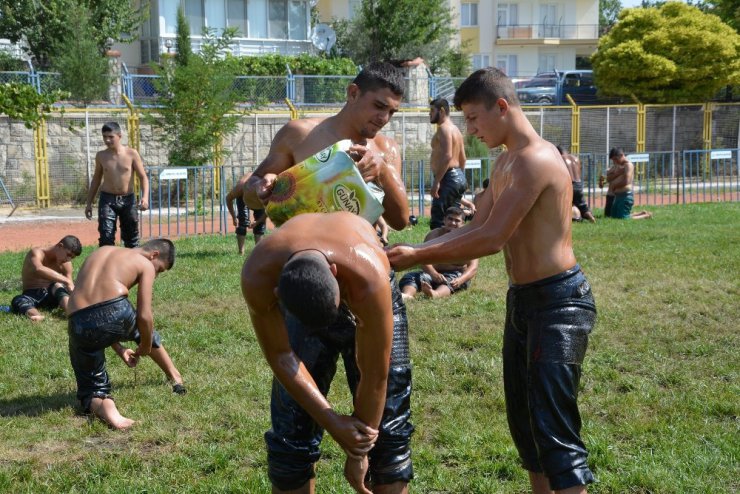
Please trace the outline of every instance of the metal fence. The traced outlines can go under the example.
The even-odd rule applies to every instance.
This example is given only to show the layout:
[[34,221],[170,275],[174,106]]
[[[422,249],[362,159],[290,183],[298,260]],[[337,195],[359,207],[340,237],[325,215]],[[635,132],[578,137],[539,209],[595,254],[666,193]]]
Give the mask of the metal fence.
[[[621,147],[629,154],[647,154],[649,160],[636,162],[636,198],[643,204],[667,204],[700,199],[716,200],[720,188],[725,200],[738,200],[730,192],[737,175],[737,151],[740,128],[740,104],[711,104],[704,105],[664,106],[657,105],[641,108],[637,105],[598,107],[580,107],[577,116],[571,107],[526,107],[525,113],[536,130],[545,138],[583,156],[584,172],[589,199],[597,208],[602,204],[604,192],[595,187],[608,165],[606,155],[611,147]],[[118,121],[126,129],[125,121],[137,115],[120,108],[94,109],[84,110],[69,108],[63,114],[49,115],[43,129],[34,132],[19,122],[0,116],[0,177],[15,204],[61,205],[83,202],[94,166],[95,153],[103,147],[100,132],[103,123],[112,120]],[[408,190],[414,197],[416,212],[422,210],[431,180],[429,165],[430,143],[435,131],[425,109],[403,109],[393,117],[382,132],[398,141],[405,166],[404,176]],[[274,135],[292,117],[288,111],[262,111],[244,115],[240,118],[238,132],[224,138],[222,147],[226,154],[221,164],[228,167],[255,167],[267,154]],[[146,167],[157,168],[169,165],[165,146],[158,138],[162,130],[142,122],[132,134],[124,129],[124,143],[138,147]],[[468,180],[474,190],[490,170],[490,160],[499,152],[495,150],[483,157],[481,169],[470,170]],[[321,117],[333,114],[305,107],[300,112],[300,117]],[[464,122],[461,113],[452,113],[453,122],[464,130]],[[730,150],[731,157],[720,160],[716,151]],[[42,198],[38,184],[41,180],[49,180]],[[38,166],[45,160],[48,164],[46,171]],[[645,195],[639,181],[645,179]],[[644,117],[644,130],[637,124]],[[698,180],[699,172],[708,174]]]

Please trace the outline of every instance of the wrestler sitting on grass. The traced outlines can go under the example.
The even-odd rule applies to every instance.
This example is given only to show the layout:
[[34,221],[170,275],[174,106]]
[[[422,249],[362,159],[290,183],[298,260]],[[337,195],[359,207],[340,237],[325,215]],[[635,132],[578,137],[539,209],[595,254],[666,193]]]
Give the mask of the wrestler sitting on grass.
[[14,313],[25,315],[35,322],[43,321],[44,317],[40,312],[39,308],[50,309],[60,307],[65,311],[68,301],[70,292],[74,289],[72,260],[81,254],[81,243],[77,237],[69,235],[63,238],[56,244],[47,248],[36,247],[32,248],[25,257],[21,273],[23,293],[13,298],[11,308]]

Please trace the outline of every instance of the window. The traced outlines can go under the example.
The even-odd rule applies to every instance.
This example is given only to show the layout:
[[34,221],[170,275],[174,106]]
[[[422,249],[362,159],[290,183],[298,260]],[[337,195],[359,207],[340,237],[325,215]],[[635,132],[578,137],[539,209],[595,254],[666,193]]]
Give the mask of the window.
[[556,65],[557,55],[553,54],[544,53],[539,55],[539,65],[538,72],[550,72],[554,70]]
[[269,17],[268,21],[269,29],[269,38],[276,39],[288,39],[288,31],[287,6],[285,0],[269,0]]
[[204,15],[202,1],[200,0],[183,0],[183,5],[184,13],[189,23],[191,35],[199,35],[201,32],[204,25]]
[[160,6],[160,28],[162,34],[176,34],[177,11],[178,7],[177,2],[162,2]]
[[497,13],[497,22],[499,26],[514,26],[518,25],[518,4],[498,4]]
[[247,18],[248,28],[248,36],[251,38],[268,38],[267,23],[267,0],[248,0],[248,14]]
[[473,70],[476,70],[490,66],[490,62],[489,55],[481,54],[474,54],[472,57],[472,62]]
[[560,31],[558,26],[559,22],[557,11],[557,5],[553,4],[544,4],[540,6],[540,20],[541,24],[540,33],[540,37],[560,37]]
[[295,0],[291,0],[289,4],[289,15],[288,19],[289,29],[289,39],[294,40],[304,40],[308,39],[308,5],[305,1]]
[[220,35],[222,31],[226,28],[226,14],[223,0],[204,0],[205,24],[207,27],[217,29],[216,34]]
[[518,64],[517,55],[497,55],[496,60],[496,67],[502,70],[507,76],[512,77],[517,76],[518,70]]
[[478,3],[462,3],[461,8],[460,25],[463,27],[478,26]]
[[229,27],[234,27],[238,29],[237,37],[248,37],[249,32],[247,22],[247,15],[245,0],[228,0],[227,13],[227,23]]

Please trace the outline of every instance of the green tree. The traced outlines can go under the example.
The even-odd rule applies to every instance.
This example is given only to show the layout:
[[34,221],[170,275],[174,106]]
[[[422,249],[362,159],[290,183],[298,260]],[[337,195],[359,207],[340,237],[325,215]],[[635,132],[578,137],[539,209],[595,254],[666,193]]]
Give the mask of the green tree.
[[57,90],[49,93],[39,94],[33,86],[25,83],[6,83],[0,85],[0,114],[7,115],[10,119],[21,120],[27,128],[35,128],[40,122],[44,115],[50,112],[54,103],[68,97],[68,93]]
[[148,2],[143,1],[137,8],[138,1],[129,0],[5,0],[0,3],[0,38],[6,38],[15,43],[23,40],[27,46],[27,51],[36,67],[49,68],[54,54],[54,48],[58,41],[74,34],[74,13],[77,6],[84,6],[89,10],[91,19],[91,37],[101,50],[105,49],[110,40],[117,42],[129,42],[133,40],[141,24],[146,18],[148,11]]
[[620,0],[599,0],[599,28],[601,34],[607,33],[614,25],[622,8]]
[[723,86],[740,82],[740,36],[716,16],[702,13],[698,8],[677,2],[669,2],[659,8],[644,8],[626,9],[620,14],[618,22],[608,35],[601,38],[597,51],[592,57],[595,79],[600,91],[606,96],[635,96],[643,102],[672,103],[703,101],[712,97]]
[[727,24],[737,31],[740,29],[740,1],[736,0],[706,0],[701,4],[702,10],[716,15],[722,19]]
[[111,80],[109,73],[109,62],[91,36],[90,13],[84,5],[73,6],[74,11],[71,20],[73,31],[55,47],[55,52],[59,54],[52,59],[52,65],[60,74],[60,80],[62,89],[69,92],[72,100],[81,102],[86,106],[94,100],[106,99]]
[[[158,107],[148,112],[145,118],[161,130],[157,138],[168,148],[169,164],[181,166],[197,166],[213,162],[222,156],[217,155],[221,139],[237,130],[239,116],[234,114],[239,94],[233,90],[236,73],[222,59],[235,33],[235,29],[225,29],[221,38],[215,35],[215,29],[204,29],[200,52],[191,54],[184,65],[178,64],[176,58],[164,57],[162,64],[154,68],[160,76],[156,85],[159,96],[157,100]],[[188,22],[184,17],[177,22]]]
[[338,35],[338,48],[357,63],[363,65],[371,61],[382,60],[403,60],[421,57],[429,62],[442,56],[449,43],[454,32],[452,25],[452,17],[446,0],[363,0],[355,18],[345,24],[335,23]]
[[177,11],[176,32],[176,40],[175,47],[176,51],[175,56],[175,63],[178,65],[183,66],[187,65],[189,60],[193,53],[190,36],[190,27],[186,17],[182,6],[179,6]]

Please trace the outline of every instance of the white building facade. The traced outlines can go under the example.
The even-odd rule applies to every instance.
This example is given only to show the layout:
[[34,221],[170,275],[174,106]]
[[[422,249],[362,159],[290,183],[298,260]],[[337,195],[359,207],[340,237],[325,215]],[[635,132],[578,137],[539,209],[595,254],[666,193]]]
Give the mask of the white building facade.
[[314,49],[310,40],[310,12],[313,0],[149,0],[149,20],[142,26],[139,40],[129,44],[116,44],[113,48],[121,52],[123,62],[133,71],[146,72],[150,62],[159,60],[160,53],[174,52],[176,33],[177,10],[181,5],[189,23],[193,49],[197,52],[202,41],[201,33],[204,27],[214,28],[219,35],[226,27],[236,27],[239,31],[230,50],[236,56],[276,53],[288,55],[310,52]]
[[[489,0],[448,0],[458,34],[456,40],[470,56],[474,69],[489,66],[496,66],[502,69],[511,77],[529,77],[538,73],[555,69],[564,70],[577,69],[576,62],[577,57],[588,58],[597,49],[599,9],[598,0],[509,0],[505,1]],[[317,6],[322,22],[327,22],[334,18],[352,18],[362,0],[318,0]]]

